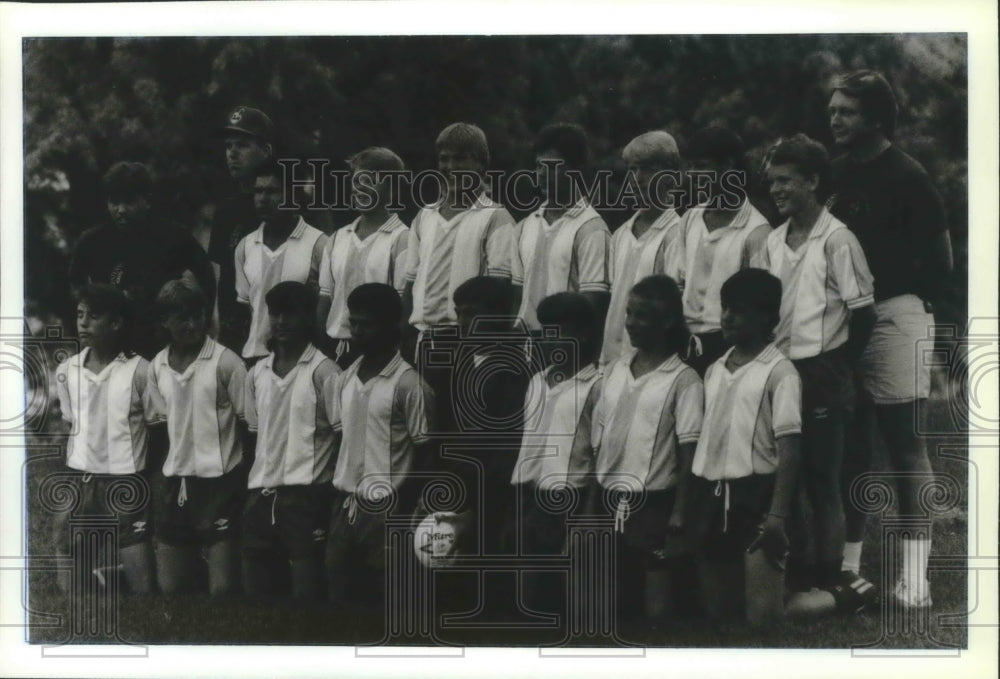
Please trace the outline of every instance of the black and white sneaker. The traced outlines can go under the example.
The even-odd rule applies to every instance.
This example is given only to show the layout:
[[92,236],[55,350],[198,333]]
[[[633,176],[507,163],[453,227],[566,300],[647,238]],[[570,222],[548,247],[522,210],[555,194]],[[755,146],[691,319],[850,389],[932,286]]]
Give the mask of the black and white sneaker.
[[833,596],[837,605],[837,612],[845,614],[859,614],[876,604],[878,599],[877,590],[874,584],[852,571],[842,571],[839,583],[827,589]]

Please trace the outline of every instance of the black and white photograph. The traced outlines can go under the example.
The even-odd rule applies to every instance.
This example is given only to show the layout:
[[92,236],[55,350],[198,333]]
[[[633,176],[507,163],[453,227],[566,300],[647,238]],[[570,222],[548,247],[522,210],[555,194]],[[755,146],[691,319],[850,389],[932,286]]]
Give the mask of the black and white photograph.
[[996,677],[997,581],[997,62],[996,7],[968,0],[940,9],[845,3],[779,20],[727,3],[659,7],[652,4],[182,3],[33,7],[3,4],[2,55],[2,518],[4,675],[151,676],[473,675],[751,672],[779,676],[867,676],[890,671]]

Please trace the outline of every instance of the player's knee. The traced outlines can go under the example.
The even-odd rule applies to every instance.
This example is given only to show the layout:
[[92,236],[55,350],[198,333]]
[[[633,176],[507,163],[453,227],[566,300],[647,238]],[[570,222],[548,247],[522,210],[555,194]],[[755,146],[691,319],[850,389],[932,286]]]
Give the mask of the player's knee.
[[151,542],[145,541],[119,549],[119,556],[128,589],[132,594],[149,594],[154,590],[155,576],[154,561]]

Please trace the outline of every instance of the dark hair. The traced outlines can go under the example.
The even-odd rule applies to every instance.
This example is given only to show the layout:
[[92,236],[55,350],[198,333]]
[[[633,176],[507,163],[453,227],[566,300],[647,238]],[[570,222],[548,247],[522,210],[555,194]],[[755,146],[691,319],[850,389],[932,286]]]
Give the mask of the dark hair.
[[121,161],[111,166],[102,179],[102,185],[109,200],[127,200],[140,197],[149,197],[153,194],[154,177],[150,168],[145,164],[139,162]]
[[155,300],[156,312],[159,318],[164,319],[175,312],[204,312],[207,305],[207,298],[203,291],[195,284],[184,279],[169,280],[162,286]]
[[78,304],[85,304],[91,312],[105,315],[114,320],[120,320],[122,324],[117,336],[118,342],[118,349],[125,351],[129,356],[133,353],[128,346],[130,333],[129,328],[132,318],[133,307],[131,302],[123,291],[109,284],[101,283],[94,283],[86,286],[80,293],[78,297]]
[[545,127],[539,133],[533,145],[533,151],[536,155],[550,150],[557,151],[571,169],[584,169],[587,165],[589,157],[588,139],[586,133],[581,126],[569,123],[556,123]]
[[782,285],[779,279],[763,269],[747,268],[736,273],[727,279],[721,287],[720,298],[723,306],[734,306],[754,309],[766,315],[771,320],[768,329],[772,331],[779,321],[782,295]]
[[793,166],[804,175],[818,178],[817,197],[822,201],[826,196],[830,180],[830,161],[828,153],[823,145],[804,134],[799,133],[787,138],[779,139],[771,148],[768,154],[766,166],[788,164]]
[[862,114],[867,121],[876,126],[890,141],[894,135],[898,110],[896,99],[889,83],[881,73],[873,70],[859,70],[841,76],[834,81],[832,92],[841,91],[847,96],[858,100]]
[[665,305],[667,313],[675,321],[670,329],[667,345],[669,351],[680,354],[686,351],[691,336],[685,321],[682,298],[680,290],[674,279],[668,276],[660,274],[648,276],[642,279],[633,286],[630,293],[643,299],[659,302]]
[[315,324],[316,312],[318,301],[318,294],[312,287],[297,281],[282,281],[271,288],[265,295],[265,302],[269,313],[294,312],[300,313],[306,318],[311,331]]
[[398,329],[403,310],[401,299],[398,292],[391,286],[383,283],[365,283],[352,290],[347,298],[348,311],[363,312],[370,314],[383,324]]
[[586,344],[581,347],[580,366],[591,363],[596,359],[602,337],[601,328],[599,328],[597,314],[592,303],[580,293],[562,292],[545,297],[540,301],[536,311],[536,315],[540,324],[545,325],[565,325],[575,328],[583,329],[589,331],[589,338]]
[[296,184],[295,179],[295,173],[289,167],[289,171],[274,159],[270,158],[263,161],[253,174],[254,180],[261,178],[275,178],[284,191],[284,202],[291,201],[297,209],[303,202],[301,198],[303,187],[302,183]]
[[478,276],[466,280],[456,288],[453,294],[453,300],[456,305],[483,304],[489,307],[490,311],[498,315],[507,314],[510,310],[511,296],[512,292],[510,281],[504,278],[489,276]]
[[687,158],[707,159],[718,161],[729,161],[734,163],[734,169],[744,169],[744,163],[746,148],[743,139],[735,132],[726,127],[718,126],[708,126],[700,129],[692,135],[685,154]]

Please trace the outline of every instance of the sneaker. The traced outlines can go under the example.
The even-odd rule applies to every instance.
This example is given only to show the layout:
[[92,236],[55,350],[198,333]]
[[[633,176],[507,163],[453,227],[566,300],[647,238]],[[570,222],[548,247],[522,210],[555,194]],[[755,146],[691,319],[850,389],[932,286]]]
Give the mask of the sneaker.
[[912,588],[903,580],[898,580],[893,592],[893,596],[896,601],[905,608],[915,609],[916,608],[929,608],[933,605],[930,593],[929,583],[925,583],[923,588]]
[[851,571],[841,571],[840,581],[835,585],[827,589],[833,596],[837,604],[837,612],[845,614],[859,614],[877,602],[877,590],[873,583]]

